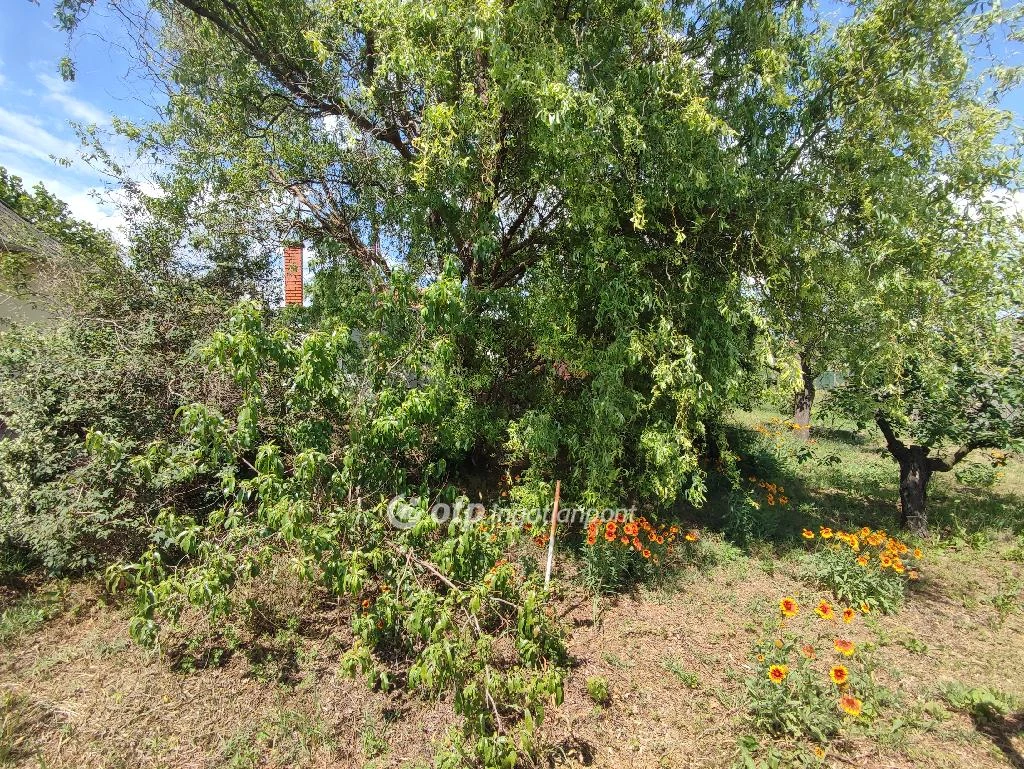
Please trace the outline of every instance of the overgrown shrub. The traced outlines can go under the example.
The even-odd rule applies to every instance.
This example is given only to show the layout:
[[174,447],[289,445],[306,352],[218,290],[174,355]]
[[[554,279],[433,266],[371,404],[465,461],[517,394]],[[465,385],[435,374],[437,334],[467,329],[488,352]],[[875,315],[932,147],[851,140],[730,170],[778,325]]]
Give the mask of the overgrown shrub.
[[[378,328],[379,342],[336,323],[314,331],[292,326],[295,317],[268,317],[254,304],[242,304],[204,350],[202,358],[234,383],[242,399],[228,411],[200,402],[181,410],[181,439],[159,440],[135,453],[115,437],[98,431],[89,435],[90,452],[116,472],[131,473],[164,503],[153,544],[141,559],[109,570],[110,587],[134,594],[136,613],[129,628],[140,643],[159,644],[161,627],[177,620],[188,606],[201,607],[216,621],[236,613],[234,586],[270,567],[274,554],[289,557],[297,574],[350,601],[355,644],[342,661],[342,668],[384,689],[403,684],[430,696],[452,695],[456,711],[464,717],[465,739],[452,742],[439,763],[469,757],[488,766],[510,766],[519,754],[529,754],[547,703],[560,700],[566,659],[561,634],[545,606],[537,575],[529,576],[505,558],[521,535],[521,526],[461,520],[441,522],[429,515],[402,515],[412,525],[397,528],[390,519],[388,498],[399,493],[420,498],[406,503],[420,513],[435,499],[454,501],[444,485],[448,466],[462,460],[472,443],[465,431],[474,418],[444,329],[452,327],[447,284],[438,284],[423,294],[424,312],[411,318],[383,300],[362,321]],[[169,491],[211,477],[215,503],[205,510],[179,505]]]
[[[124,318],[75,317],[40,328],[12,328],[0,334],[0,414],[8,427],[0,441],[0,562],[10,569],[25,569],[37,564],[53,574],[77,571],[141,552],[151,533],[150,523],[157,512],[153,499],[125,467],[100,466],[86,453],[85,438],[91,429],[115,438],[129,451],[158,437],[177,433],[175,411],[197,393],[203,375],[187,360],[192,343],[203,336],[220,310],[213,298],[194,291],[188,296],[191,312],[183,317],[174,296],[138,302],[138,307],[123,307]],[[177,493],[202,495],[202,490],[178,488]]]

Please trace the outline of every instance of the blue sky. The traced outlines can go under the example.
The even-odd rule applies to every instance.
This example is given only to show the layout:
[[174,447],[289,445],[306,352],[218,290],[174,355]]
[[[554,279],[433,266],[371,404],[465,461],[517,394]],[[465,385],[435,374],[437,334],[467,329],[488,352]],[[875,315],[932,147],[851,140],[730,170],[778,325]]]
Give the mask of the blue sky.
[[[81,149],[71,122],[109,126],[110,115],[133,119],[150,119],[160,98],[143,76],[129,53],[131,45],[120,20],[99,3],[75,38],[74,46],[69,50],[67,36],[53,28],[52,0],[41,0],[40,4],[26,0],[0,0],[4,7],[0,11],[0,164],[19,176],[29,185],[40,182],[68,203],[75,214],[98,225],[116,229],[121,221],[116,208],[116,192],[110,195],[108,181],[81,159]],[[991,53],[1006,64],[1024,65],[1021,45],[1003,43]],[[75,60],[77,76],[75,82],[65,83],[57,74],[58,61],[67,54]],[[1018,122],[1024,123],[1024,88],[1018,88],[1003,104],[1015,112]],[[66,166],[54,160],[51,156],[70,161]]]
[[[132,119],[152,117],[155,95],[145,80],[139,76],[126,47],[130,44],[120,23],[106,9],[96,8],[69,50],[67,36],[53,27],[52,0],[44,0],[38,5],[27,0],[3,0],[0,15],[0,164],[23,179],[27,186],[40,182],[66,202],[75,214],[98,225],[117,229],[120,219],[106,179],[83,160],[80,144],[71,123],[109,125],[111,115]],[[58,62],[67,54],[75,60],[77,76],[75,82],[64,82],[58,74]],[[70,165],[62,165],[51,157],[70,161]]]

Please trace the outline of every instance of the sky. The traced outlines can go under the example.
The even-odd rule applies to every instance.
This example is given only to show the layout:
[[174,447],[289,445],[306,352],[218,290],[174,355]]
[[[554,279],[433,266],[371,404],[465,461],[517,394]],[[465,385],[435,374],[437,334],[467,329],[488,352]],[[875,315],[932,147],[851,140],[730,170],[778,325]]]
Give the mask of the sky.
[[[137,120],[153,119],[159,96],[141,74],[130,53],[131,43],[120,20],[100,4],[91,12],[69,48],[66,34],[53,28],[53,0],[0,0],[0,164],[22,179],[27,187],[41,181],[50,191],[65,201],[76,216],[116,232],[122,222],[116,206],[117,193],[101,173],[82,159],[82,150],[72,123],[110,125],[110,115]],[[991,53],[1008,64],[1024,65],[1024,56],[1019,45],[1003,44]],[[1004,100],[1004,106],[1014,111],[1018,122],[1024,125],[1024,88],[1018,88]],[[58,63],[67,54],[75,61],[76,80],[64,83],[58,73]],[[109,147],[122,159],[116,144]]]
[[[27,188],[41,181],[49,190],[67,203],[73,214],[96,225],[117,231],[122,222],[109,180],[82,159],[83,150],[72,123],[109,127],[111,115],[141,121],[155,116],[156,94],[133,66],[122,24],[104,8],[94,9],[69,49],[68,35],[54,28],[52,0],[44,0],[39,4],[25,0],[0,0],[0,165],[21,178]],[[65,83],[58,73],[59,61],[69,55],[75,62],[76,80]]]

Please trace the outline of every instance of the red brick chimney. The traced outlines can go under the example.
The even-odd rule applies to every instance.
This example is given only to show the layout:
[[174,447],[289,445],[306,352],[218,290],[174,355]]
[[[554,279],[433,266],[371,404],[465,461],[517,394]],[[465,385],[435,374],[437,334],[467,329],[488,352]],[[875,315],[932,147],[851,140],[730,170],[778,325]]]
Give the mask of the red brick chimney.
[[284,291],[285,305],[292,306],[302,306],[304,301],[303,250],[303,244],[288,244],[284,248]]

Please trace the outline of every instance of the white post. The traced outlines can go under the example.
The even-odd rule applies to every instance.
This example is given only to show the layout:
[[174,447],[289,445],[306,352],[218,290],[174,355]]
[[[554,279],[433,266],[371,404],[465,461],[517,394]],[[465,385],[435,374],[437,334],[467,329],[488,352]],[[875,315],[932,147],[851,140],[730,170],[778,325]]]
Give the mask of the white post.
[[553,564],[555,535],[559,509],[560,487],[560,481],[556,480],[555,492],[553,509],[549,534],[549,538],[547,560],[545,576],[545,588],[549,586]]

